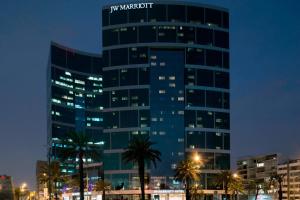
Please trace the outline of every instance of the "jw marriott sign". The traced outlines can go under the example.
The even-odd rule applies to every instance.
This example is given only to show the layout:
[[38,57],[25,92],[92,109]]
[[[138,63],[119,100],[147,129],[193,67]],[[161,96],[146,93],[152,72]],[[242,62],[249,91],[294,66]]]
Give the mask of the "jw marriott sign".
[[133,4],[129,4],[115,5],[110,7],[110,13],[112,13],[116,11],[127,10],[139,9],[143,9],[152,8],[152,7],[154,3],[131,3]]

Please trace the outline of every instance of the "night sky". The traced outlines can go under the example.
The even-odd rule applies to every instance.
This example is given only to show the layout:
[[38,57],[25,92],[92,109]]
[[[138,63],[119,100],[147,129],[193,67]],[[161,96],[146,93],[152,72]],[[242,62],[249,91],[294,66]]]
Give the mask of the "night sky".
[[[227,7],[230,11],[231,82],[231,119],[232,165],[234,169],[236,159],[241,156],[275,152],[282,153],[285,158],[300,158],[300,105],[300,5],[300,1],[296,0],[277,1],[273,0],[202,0],[197,2],[205,3]],[[16,184],[27,181],[32,189],[35,183],[35,164],[37,159],[46,159],[46,68],[48,60],[49,46],[51,40],[70,47],[99,54],[101,50],[101,20],[100,13],[102,5],[122,1],[92,0],[87,1],[77,0],[25,0],[0,0],[0,7],[0,135],[0,174],[12,175]]]

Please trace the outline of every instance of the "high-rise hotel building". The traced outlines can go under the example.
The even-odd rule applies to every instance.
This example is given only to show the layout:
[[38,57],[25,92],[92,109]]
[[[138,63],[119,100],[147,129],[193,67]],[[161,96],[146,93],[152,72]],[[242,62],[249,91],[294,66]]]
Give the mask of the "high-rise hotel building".
[[[102,143],[98,133],[102,133],[103,121],[103,115],[101,112],[103,108],[101,99],[102,89],[102,85],[103,79],[101,70],[102,60],[100,56],[68,48],[52,42],[51,45],[48,72],[47,71],[48,109],[47,116],[48,122],[48,152],[51,160],[56,160],[61,158],[62,141],[66,138],[66,134],[70,132],[84,132],[90,137],[93,144],[99,144],[100,148]],[[75,172],[76,168],[75,163],[64,163],[62,170],[63,173],[71,174]],[[94,162],[90,159],[87,159],[86,162]]]
[[[103,163],[105,171],[105,178],[115,185],[123,185],[127,188],[135,187],[137,180],[137,169],[135,165],[123,163],[121,155],[131,138],[148,136],[162,154],[162,160],[154,170],[149,165],[147,171],[151,176],[150,186],[154,187],[163,183],[175,188],[177,183],[172,178],[177,162],[196,152],[200,154],[204,163],[201,180],[201,184],[204,189],[215,189],[211,181],[219,170],[225,170],[230,168],[230,105],[229,94],[230,90],[229,77],[229,22],[228,11],[223,8],[195,3],[168,1],[152,1],[144,3],[124,3],[104,6],[102,10],[102,59],[95,55],[86,55],[88,63],[76,63],[68,64],[68,55],[74,51],[54,45],[51,47],[65,53],[65,60],[60,64],[55,64],[51,59],[51,70],[62,70],[50,80],[52,87],[58,87],[58,91],[52,91],[51,96],[52,101],[50,105],[59,107],[64,110],[57,111],[49,107],[49,114],[54,122],[57,117],[56,112],[71,119],[71,123],[63,122],[56,125],[64,128],[65,123],[70,124],[76,130],[77,125],[88,133],[92,132],[95,139],[104,145]],[[50,144],[58,135],[62,135],[70,129],[57,129],[52,126],[50,132]],[[72,98],[73,105],[69,108],[67,104],[70,100],[62,97]],[[79,102],[84,102],[81,109],[76,108]],[[78,100],[78,93],[84,95]],[[63,89],[67,94],[59,93]],[[91,99],[86,95],[95,95]],[[72,78],[65,73],[72,73]],[[93,106],[87,107],[90,102]],[[71,113],[65,112],[71,110]]]

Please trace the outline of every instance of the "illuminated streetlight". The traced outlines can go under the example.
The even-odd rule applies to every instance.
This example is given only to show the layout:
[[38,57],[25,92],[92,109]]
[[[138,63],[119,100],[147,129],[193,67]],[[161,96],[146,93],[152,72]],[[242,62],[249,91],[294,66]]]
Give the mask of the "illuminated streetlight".
[[27,187],[27,183],[22,183],[20,187],[20,191],[23,192],[24,192]]
[[196,162],[200,162],[201,160],[201,158],[199,154],[195,153],[194,157],[193,155],[193,160]]
[[233,176],[233,178],[239,178],[238,174],[236,173],[234,173]]

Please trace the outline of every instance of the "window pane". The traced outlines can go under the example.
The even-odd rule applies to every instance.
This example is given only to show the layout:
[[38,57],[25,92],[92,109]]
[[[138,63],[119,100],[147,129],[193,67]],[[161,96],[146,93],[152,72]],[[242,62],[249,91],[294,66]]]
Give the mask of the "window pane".
[[153,4],[153,5],[152,9],[148,9],[148,16],[149,22],[164,21],[166,21],[166,5],[159,5]]
[[187,9],[187,22],[195,23],[199,24],[203,24],[204,22],[204,8],[203,8],[188,6]]
[[195,106],[204,107],[205,105],[205,95],[204,91],[200,90],[187,90],[186,99],[187,97],[186,102],[187,106]]
[[211,149],[222,149],[223,147],[223,134],[221,133],[211,132],[207,132],[206,135],[206,148]]
[[118,132],[116,133],[111,133],[111,143],[112,149],[122,149],[127,148],[129,139],[129,133],[127,132]]
[[102,57],[103,59],[103,67],[105,67],[109,66],[109,59],[110,61],[109,56],[109,51],[103,51]]
[[137,42],[137,32],[136,27],[127,27],[125,28],[121,28],[120,31],[120,44],[124,44],[135,43]]
[[230,150],[230,134],[228,133],[224,133],[224,149],[229,150]]
[[104,166],[104,170],[119,170],[120,168],[120,154],[116,153],[107,153],[103,154],[103,163],[105,163]]
[[122,65],[127,65],[128,63],[128,49],[126,48],[122,48],[124,49],[115,49],[111,50],[111,54],[110,58],[111,62],[110,61],[111,65],[111,66]]
[[139,122],[139,127],[150,127],[150,111],[148,110],[140,110],[139,113],[139,119],[140,117]]
[[228,69],[229,67],[229,53],[227,52],[223,52],[223,68],[224,68]]
[[119,86],[119,74],[118,70],[111,70],[107,71],[102,72],[104,73],[104,77],[106,77],[103,81],[104,87],[115,87]]
[[110,25],[118,24],[122,24],[127,22],[127,12],[128,14],[127,10],[119,10],[119,11],[111,13],[110,16]]
[[129,22],[131,23],[142,22],[146,22],[147,16],[147,9],[131,9],[133,10],[129,10]]
[[[204,158],[205,158],[205,160],[203,168],[206,169],[214,169],[214,153],[202,153],[202,155],[199,155]],[[207,184],[212,183],[214,183],[214,184],[211,185],[215,185],[215,184],[214,181],[212,181],[216,179],[211,178],[210,182],[209,180]],[[207,178],[209,179],[209,176],[210,174],[207,174]],[[216,174],[211,174],[213,175],[214,175]]]
[[225,72],[215,72],[215,87],[220,88],[224,88],[229,89],[229,73]]
[[102,93],[103,94],[99,96],[100,98],[97,97],[96,100],[97,101],[101,102],[101,106],[103,106],[105,108],[109,108],[110,103],[109,105],[110,100],[109,96],[109,92],[105,91]]
[[148,106],[149,104],[149,94],[148,89],[133,89],[129,91],[130,93],[130,106]]
[[99,137],[100,137],[100,140],[104,142],[104,149],[110,149],[111,148],[110,143],[110,133],[104,133],[102,132]]
[[132,111],[121,111],[120,114],[120,122],[121,122],[120,126],[121,128],[132,127],[137,127],[138,125],[138,111],[134,110],[130,110]]
[[222,53],[219,51],[210,50],[206,50],[206,65],[211,66],[221,67],[222,65]]
[[208,45],[212,46],[213,42],[213,31],[210,29],[201,28],[197,28],[196,31],[197,31],[196,35],[197,33],[197,43],[200,44],[204,45]]
[[227,12],[223,12],[223,28],[229,28],[229,14]]
[[205,132],[191,131],[190,131],[186,133],[187,139],[187,148],[205,148]]
[[148,63],[148,48],[146,47],[131,47],[133,48],[129,48],[129,63],[132,64],[139,64]]
[[121,86],[130,85],[137,85],[138,83],[138,78],[137,69],[135,68],[129,68],[127,69],[121,69],[120,72],[120,84]]
[[181,26],[177,27],[177,42],[183,43],[187,43],[191,44],[195,43],[195,28],[193,27],[186,27]]
[[103,40],[103,46],[117,45],[119,41],[118,37],[119,31],[118,29],[112,29],[108,30],[104,30],[103,33],[103,37],[102,42]]
[[212,87],[213,85],[213,71],[209,70],[199,69],[197,71],[197,85],[202,86],[207,86]]
[[206,91],[206,105],[207,107],[218,108],[222,108],[222,94],[221,92],[211,91]]
[[106,26],[109,25],[109,9],[106,9],[102,10],[102,26]]
[[71,52],[67,52],[67,67],[71,69],[77,70],[82,72],[89,73],[91,72],[91,57],[89,56],[79,54]]
[[229,109],[230,106],[229,93],[223,93],[223,108],[228,109]]
[[186,51],[186,62],[187,64],[204,65],[204,51],[203,49],[195,48],[187,48]]
[[149,83],[149,70],[146,66],[145,68],[139,68],[139,85],[148,85]]
[[216,112],[215,115],[215,124],[216,128],[221,129],[229,129],[230,127],[230,123],[229,114],[227,113]]
[[213,112],[205,111],[197,111],[197,127],[202,128],[214,128],[214,116]]
[[196,112],[191,110],[186,110],[184,114],[185,126],[185,127],[189,127],[192,128],[196,127]]
[[139,42],[141,43],[156,42],[156,26],[143,26],[139,27]]
[[57,66],[66,67],[66,51],[60,48],[53,46],[51,46],[51,63],[57,65]]
[[159,26],[158,29],[158,41],[161,42],[176,42],[176,30],[175,26]]
[[128,105],[129,100],[128,99],[128,90],[118,90],[116,91],[112,91],[111,94],[111,107],[127,107]]
[[107,129],[118,128],[119,126],[119,112],[104,112],[104,125],[105,125]]
[[205,9],[205,17],[206,21],[205,23],[210,25],[217,26],[221,27],[222,22],[221,17],[222,12],[217,10],[209,9]]
[[228,32],[219,31],[215,31],[214,34],[214,45],[218,47],[225,48],[229,48],[229,36]]
[[230,155],[228,154],[216,153],[215,156],[215,163],[216,161],[215,165],[216,163],[215,169],[223,170],[227,170],[230,169]]
[[185,22],[186,15],[185,10],[185,6],[179,5],[168,5],[168,21],[175,22]]
[[185,85],[196,85],[196,69],[192,68],[185,68]]

